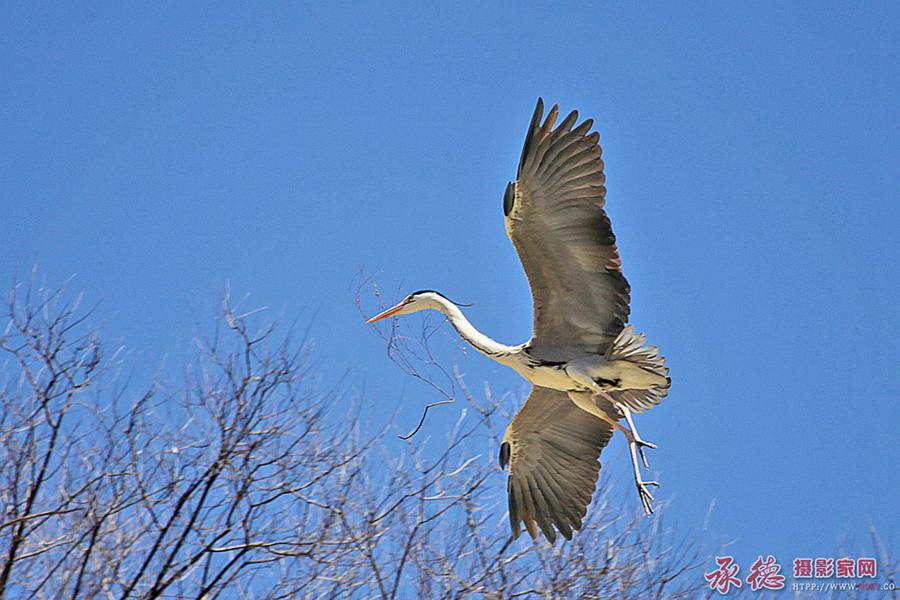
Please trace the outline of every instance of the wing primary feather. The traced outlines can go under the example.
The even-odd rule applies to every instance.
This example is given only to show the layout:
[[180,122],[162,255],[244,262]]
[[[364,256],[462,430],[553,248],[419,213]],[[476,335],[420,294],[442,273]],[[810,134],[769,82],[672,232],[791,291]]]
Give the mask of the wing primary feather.
[[521,516],[526,529],[534,540],[537,536],[536,524],[534,520],[534,516],[537,512],[535,508],[534,500],[529,490],[527,481],[522,480],[520,483],[520,498],[522,499]]
[[570,132],[575,136],[581,137],[585,135],[593,126],[593,119],[587,119]]
[[540,139],[541,143],[552,131],[559,114],[559,106],[555,104],[549,112],[545,121],[541,128],[541,134]]
[[518,480],[514,479],[511,476],[508,481],[508,502],[510,526],[513,539],[517,539],[521,534],[520,521],[522,520],[519,513],[520,505],[522,507],[520,486]]
[[562,137],[569,132],[574,124],[577,120],[578,116],[578,111],[573,109],[559,125],[554,132],[554,136],[558,138]]
[[518,173],[521,174],[526,157],[530,154],[530,150],[536,136],[536,132],[540,124],[543,114],[543,103],[542,98],[539,97],[537,103],[531,122],[529,126],[518,169]]
[[530,172],[533,168],[534,161],[543,155],[541,148],[558,115],[558,105],[554,105],[547,115],[543,123],[530,130],[528,135],[520,164],[518,179],[520,179],[523,173]]
[[531,517],[527,509],[526,509],[523,517],[526,530],[533,540],[537,540],[537,529],[535,521]]

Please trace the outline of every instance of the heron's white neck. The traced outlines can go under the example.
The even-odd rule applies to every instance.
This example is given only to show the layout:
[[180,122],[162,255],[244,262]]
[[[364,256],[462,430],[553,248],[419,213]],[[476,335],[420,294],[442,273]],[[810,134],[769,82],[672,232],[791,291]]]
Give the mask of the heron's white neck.
[[432,308],[438,310],[445,315],[461,337],[481,353],[502,363],[507,363],[509,358],[518,353],[521,347],[505,345],[494,340],[477,330],[463,314],[457,306],[442,296],[434,295]]

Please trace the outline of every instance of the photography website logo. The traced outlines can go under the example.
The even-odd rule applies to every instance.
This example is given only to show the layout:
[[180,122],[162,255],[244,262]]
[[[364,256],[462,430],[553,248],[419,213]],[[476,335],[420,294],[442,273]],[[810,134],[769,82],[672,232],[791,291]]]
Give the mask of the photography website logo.
[[704,575],[710,588],[723,595],[727,595],[732,587],[741,587],[746,583],[751,590],[781,590],[787,588],[793,591],[872,591],[881,590],[890,591],[896,589],[892,582],[881,583],[873,581],[877,575],[877,566],[875,558],[832,558],[828,557],[810,558],[794,558],[792,562],[792,580],[788,585],[785,575],[781,574],[782,568],[774,556],[770,555],[764,558],[761,554],[751,565],[745,578],[740,577],[741,568],[734,560],[732,556],[715,556],[716,569]]

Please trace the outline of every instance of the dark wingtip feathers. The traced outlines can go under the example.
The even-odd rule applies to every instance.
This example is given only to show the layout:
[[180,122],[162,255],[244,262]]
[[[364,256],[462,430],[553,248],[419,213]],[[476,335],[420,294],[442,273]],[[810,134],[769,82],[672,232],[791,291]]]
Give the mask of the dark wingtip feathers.
[[543,100],[539,96],[537,103],[528,131],[518,167],[518,172],[521,173],[525,158],[528,155],[531,142],[534,136],[533,132],[540,126],[540,122],[543,115]]
[[[593,125],[593,119],[588,119],[576,126],[579,114],[577,110],[572,110],[554,131],[554,126],[559,115],[559,105],[554,105],[544,119],[543,114],[543,100],[539,97],[526,137],[525,142],[518,166],[517,179],[521,176],[527,158],[532,152],[535,146],[541,143],[549,136],[555,132],[557,137],[565,133],[573,133],[577,136],[584,136],[587,143],[596,146],[599,142],[599,132],[589,133]],[[514,199],[509,196],[509,187],[506,196],[504,206],[506,216],[510,213]]]

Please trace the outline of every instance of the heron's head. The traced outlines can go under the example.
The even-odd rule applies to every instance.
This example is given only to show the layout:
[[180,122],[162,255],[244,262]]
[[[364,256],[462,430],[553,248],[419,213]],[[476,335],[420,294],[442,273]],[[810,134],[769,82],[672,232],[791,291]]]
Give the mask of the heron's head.
[[388,317],[408,314],[423,310],[432,309],[439,310],[443,307],[453,303],[439,293],[432,290],[423,290],[412,293],[403,300],[394,306],[380,313],[367,321],[367,325]]

